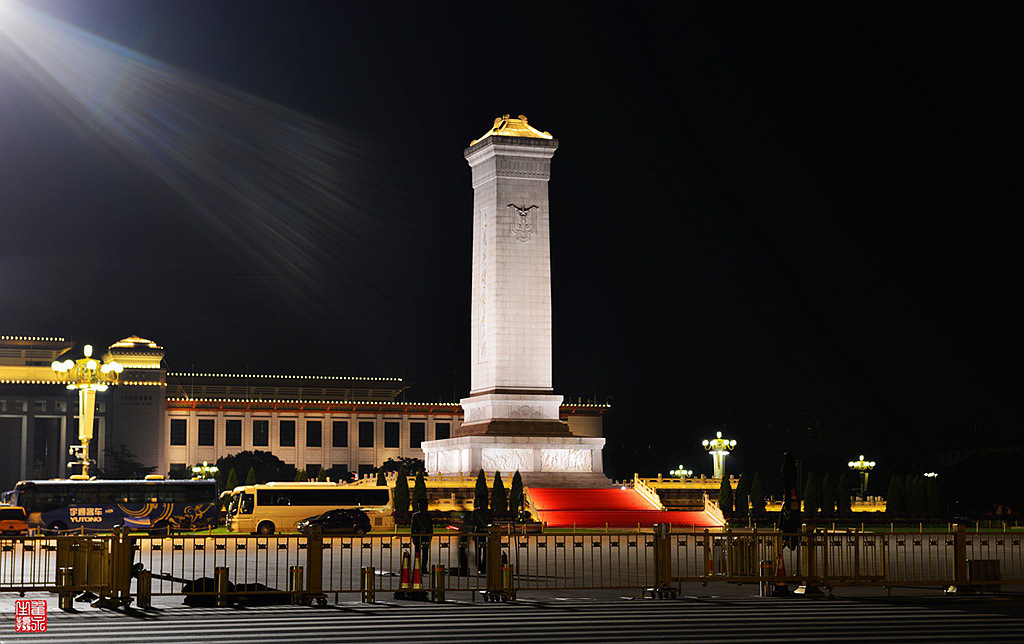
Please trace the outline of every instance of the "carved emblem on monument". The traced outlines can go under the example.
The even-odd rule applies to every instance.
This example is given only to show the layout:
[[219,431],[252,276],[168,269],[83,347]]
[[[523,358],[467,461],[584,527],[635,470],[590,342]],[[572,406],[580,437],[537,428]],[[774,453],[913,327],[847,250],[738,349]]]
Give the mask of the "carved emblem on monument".
[[541,418],[542,416],[540,408],[527,405],[522,405],[510,408],[509,415],[510,418],[515,418],[530,419]]
[[539,207],[535,205],[525,206],[527,205],[519,206],[509,203],[507,207],[515,210],[510,228],[512,234],[518,241],[524,243],[529,242],[530,238],[536,232],[535,227],[535,221],[533,215],[530,211]]

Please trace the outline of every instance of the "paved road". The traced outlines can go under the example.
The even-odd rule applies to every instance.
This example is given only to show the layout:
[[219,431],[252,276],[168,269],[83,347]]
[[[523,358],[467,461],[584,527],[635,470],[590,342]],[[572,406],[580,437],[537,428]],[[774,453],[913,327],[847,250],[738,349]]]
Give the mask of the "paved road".
[[1021,599],[862,600],[684,598],[676,600],[549,600],[511,604],[476,604],[416,605],[343,603],[322,608],[284,606],[242,609],[200,609],[176,608],[126,614],[88,609],[79,614],[50,613],[48,632],[39,634],[14,634],[13,617],[7,606],[0,613],[0,643],[35,642],[65,642],[75,644],[98,642],[244,642],[248,644],[295,642],[363,642],[370,641],[423,642],[483,641],[492,642],[714,642],[847,641],[866,642],[1021,641],[1024,636],[1024,606]]

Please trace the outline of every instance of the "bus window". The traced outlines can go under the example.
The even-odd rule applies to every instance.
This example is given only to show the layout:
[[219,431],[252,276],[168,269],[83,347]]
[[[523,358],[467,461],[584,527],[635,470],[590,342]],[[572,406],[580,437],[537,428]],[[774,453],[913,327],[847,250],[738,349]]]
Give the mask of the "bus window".
[[216,485],[213,481],[208,482],[204,481],[189,485],[184,486],[186,497],[186,501],[190,503],[208,502],[210,498],[217,496]]
[[185,490],[177,486],[163,486],[158,489],[157,497],[159,502],[166,503],[184,503],[186,500],[186,494]]
[[124,490],[118,487],[107,485],[97,486],[95,493],[96,499],[95,503],[106,505],[119,501],[125,496]]
[[156,486],[143,484],[145,485],[133,485],[128,488],[126,496],[129,502],[136,503],[155,503],[158,499],[158,495]]

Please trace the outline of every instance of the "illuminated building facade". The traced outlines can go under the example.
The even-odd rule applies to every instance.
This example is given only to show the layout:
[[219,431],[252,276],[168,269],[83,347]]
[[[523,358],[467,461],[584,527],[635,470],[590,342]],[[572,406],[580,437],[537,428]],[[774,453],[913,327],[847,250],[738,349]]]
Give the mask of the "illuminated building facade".
[[[401,378],[209,373],[168,373],[163,366],[164,349],[156,343],[134,335],[112,344],[104,356],[125,366],[118,385],[99,395],[91,453],[101,471],[105,465],[104,449],[126,445],[144,465],[153,465],[162,473],[245,450],[270,451],[285,461],[314,473],[339,465],[356,474],[365,474],[391,457],[425,458],[420,443],[454,437],[464,418],[460,404],[399,401],[408,386]],[[59,383],[49,364],[74,347],[74,342],[61,338],[0,336],[0,489],[9,489],[18,479],[66,476],[67,447],[77,441],[77,396]],[[603,405],[561,405],[560,418],[576,436],[601,437]]]

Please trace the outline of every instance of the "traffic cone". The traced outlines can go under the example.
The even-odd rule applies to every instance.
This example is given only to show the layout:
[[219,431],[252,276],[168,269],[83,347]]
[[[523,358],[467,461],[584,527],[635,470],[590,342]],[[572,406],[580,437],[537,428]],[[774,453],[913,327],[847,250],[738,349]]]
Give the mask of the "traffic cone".
[[772,592],[772,596],[787,596],[791,594],[787,583],[785,580],[786,574],[784,564],[784,560],[781,553],[777,557],[776,582]]
[[403,551],[402,556],[402,562],[400,582],[400,590],[408,590],[410,587],[410,553],[407,551]]
[[415,557],[415,564],[412,570],[412,589],[417,590],[422,590],[422,583],[421,556],[418,550]]
[[402,563],[399,589],[394,594],[394,599],[406,599],[410,589],[410,553],[407,551],[402,551]]

